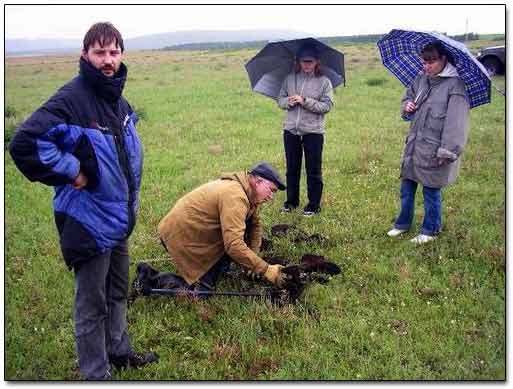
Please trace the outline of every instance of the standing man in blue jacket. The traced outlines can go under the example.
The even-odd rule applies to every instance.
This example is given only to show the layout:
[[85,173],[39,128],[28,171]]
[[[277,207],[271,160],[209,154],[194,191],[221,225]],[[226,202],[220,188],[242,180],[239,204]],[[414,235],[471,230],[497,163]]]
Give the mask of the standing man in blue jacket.
[[142,171],[143,151],[136,129],[137,115],[122,95],[128,69],[122,62],[124,46],[121,34],[111,23],[95,23],[84,36],[78,76],[65,85],[21,125],[9,147],[10,154],[19,170],[31,181],[37,181],[54,187],[55,195],[53,201],[55,220],[59,234],[62,253],[67,266],[74,271],[75,281],[74,317],[76,346],[81,374],[88,380],[111,379],[110,368],[139,367],[158,359],[154,352],[140,354],[133,351],[128,338],[126,315],[129,270],[128,239],[135,225]]

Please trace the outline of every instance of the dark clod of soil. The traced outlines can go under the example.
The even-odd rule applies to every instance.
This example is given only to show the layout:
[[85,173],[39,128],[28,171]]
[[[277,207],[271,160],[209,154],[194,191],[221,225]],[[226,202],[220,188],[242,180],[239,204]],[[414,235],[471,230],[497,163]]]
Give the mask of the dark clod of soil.
[[277,224],[271,227],[271,235],[274,236],[282,236],[286,235],[289,230],[293,228],[293,227],[287,224]]
[[325,241],[326,239],[325,237],[317,233],[310,235],[306,235],[305,233],[301,233],[291,241],[297,244],[300,243],[321,243]]
[[[317,233],[309,235],[303,231],[296,229],[296,227],[292,225],[284,224],[276,224],[271,227],[271,235],[277,237],[283,237],[294,231],[293,236],[291,242],[298,244],[303,243],[321,243],[327,240],[325,237]],[[261,244],[264,245],[264,243]]]
[[261,244],[260,251],[263,252],[268,251],[272,249],[272,241],[268,239],[264,238],[262,238],[262,242]]
[[332,262],[326,261],[325,257],[312,254],[304,254],[301,260],[301,266],[304,272],[315,272],[322,273],[330,275],[335,275],[340,274],[341,270],[339,266]]

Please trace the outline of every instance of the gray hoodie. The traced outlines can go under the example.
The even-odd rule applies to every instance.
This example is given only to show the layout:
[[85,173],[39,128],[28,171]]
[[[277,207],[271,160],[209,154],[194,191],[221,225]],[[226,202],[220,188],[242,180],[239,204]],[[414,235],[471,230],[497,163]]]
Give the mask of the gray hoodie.
[[[310,133],[317,133],[321,134],[325,132],[325,124],[324,115],[331,110],[333,103],[333,90],[331,82],[326,76],[315,77],[313,74],[309,75],[302,72],[288,74],[283,83],[277,101],[279,107],[287,111],[287,115],[283,124],[283,129],[287,130],[296,135],[302,135]],[[305,98],[305,102],[303,106],[297,104],[293,107],[288,107],[288,96],[299,95]]]

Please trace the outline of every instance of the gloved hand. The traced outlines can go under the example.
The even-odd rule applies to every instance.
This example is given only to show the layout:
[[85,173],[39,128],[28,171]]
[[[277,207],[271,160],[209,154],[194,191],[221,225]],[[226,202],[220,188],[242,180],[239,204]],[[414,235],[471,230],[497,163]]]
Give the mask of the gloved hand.
[[285,267],[281,265],[269,265],[267,269],[264,274],[265,278],[276,286],[278,287],[282,287],[285,282],[286,278],[285,274],[281,270]]

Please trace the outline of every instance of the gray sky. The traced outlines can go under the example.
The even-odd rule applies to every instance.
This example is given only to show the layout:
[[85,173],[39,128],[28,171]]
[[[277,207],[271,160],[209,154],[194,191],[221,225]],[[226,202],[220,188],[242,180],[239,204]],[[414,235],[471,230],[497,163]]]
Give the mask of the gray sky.
[[286,5],[282,6],[260,5],[249,6],[237,5],[166,5],[124,5],[9,5],[5,7],[5,30],[7,39],[22,38],[82,38],[92,23],[100,21],[111,21],[122,32],[124,39],[156,33],[190,30],[285,29],[306,32],[318,37],[327,36],[385,33],[394,28],[426,30],[433,30],[450,34],[465,34],[468,22],[468,32],[487,33],[505,33],[505,7],[501,5],[427,5],[423,6],[409,5],[330,5],[326,6],[312,5]]

